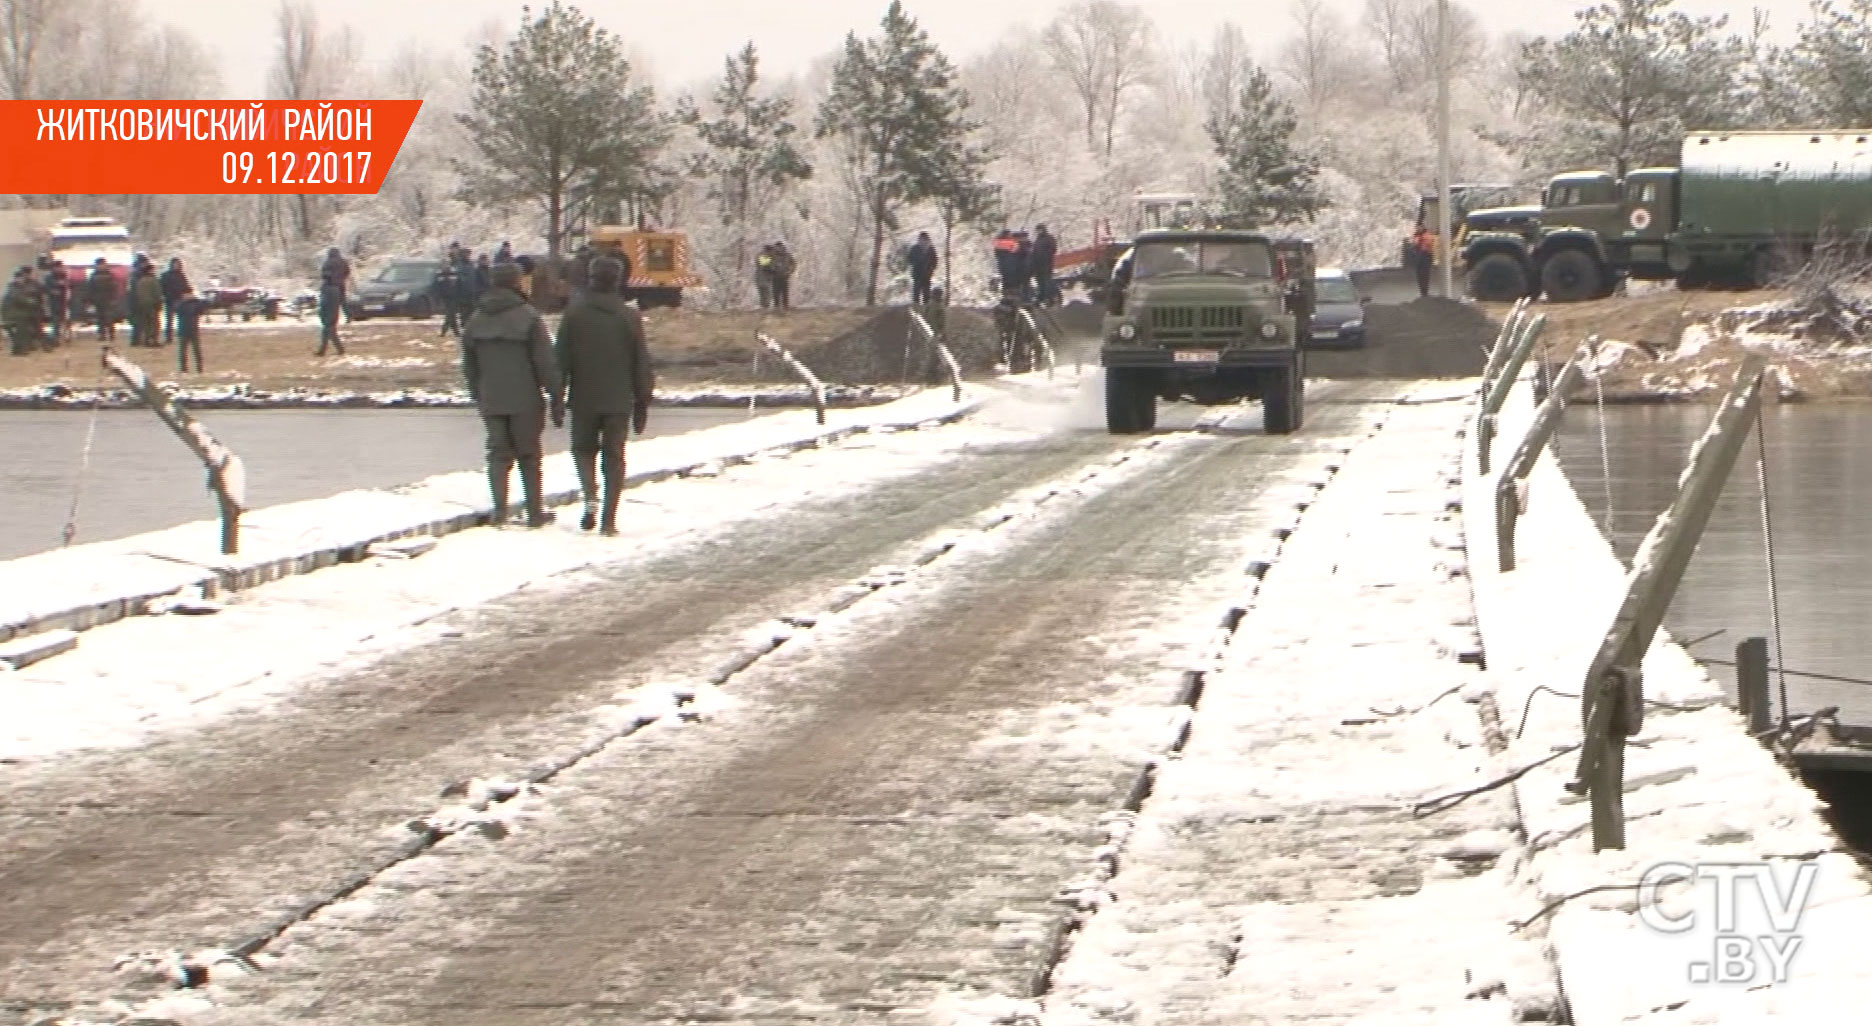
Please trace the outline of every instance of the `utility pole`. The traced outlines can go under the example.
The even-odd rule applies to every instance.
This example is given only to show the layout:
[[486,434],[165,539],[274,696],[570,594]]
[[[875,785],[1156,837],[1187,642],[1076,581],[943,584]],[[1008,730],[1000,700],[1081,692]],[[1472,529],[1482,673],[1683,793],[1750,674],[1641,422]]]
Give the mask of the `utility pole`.
[[1438,177],[1440,224],[1436,227],[1441,239],[1442,293],[1446,298],[1455,298],[1453,267],[1455,256],[1453,244],[1450,130],[1451,115],[1450,102],[1450,29],[1448,0],[1437,0],[1437,93]]

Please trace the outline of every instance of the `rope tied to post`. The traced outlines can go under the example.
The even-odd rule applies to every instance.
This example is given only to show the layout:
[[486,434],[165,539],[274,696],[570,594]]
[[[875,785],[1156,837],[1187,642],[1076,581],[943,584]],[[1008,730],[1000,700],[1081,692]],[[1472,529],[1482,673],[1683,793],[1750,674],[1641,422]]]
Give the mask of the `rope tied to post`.
[[[88,476],[88,469],[94,445],[97,425],[100,417],[105,385],[108,380],[108,365],[101,356],[98,371],[98,380],[94,389],[84,442],[81,449],[79,467],[67,516],[61,532],[61,547],[70,547],[77,535],[79,514]],[[110,348],[104,347],[103,354],[108,356]]]

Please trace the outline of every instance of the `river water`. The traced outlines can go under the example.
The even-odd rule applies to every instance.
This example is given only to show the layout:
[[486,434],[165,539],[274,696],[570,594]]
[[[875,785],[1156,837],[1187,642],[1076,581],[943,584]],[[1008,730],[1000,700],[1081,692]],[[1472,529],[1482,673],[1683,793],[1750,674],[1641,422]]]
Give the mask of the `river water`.
[[[1784,664],[1789,670],[1872,680],[1872,445],[1872,404],[1843,402],[1766,408],[1767,478]],[[1680,643],[1720,630],[1725,633],[1691,648],[1694,656],[1734,661],[1736,642],[1754,635],[1774,639],[1755,439],[1744,448],[1665,620]],[[1608,407],[1604,422],[1610,466],[1610,531],[1615,549],[1627,562],[1657,516],[1672,499],[1689,451],[1706,428],[1715,408],[1698,405]],[[1608,494],[1598,412],[1588,403],[1571,408],[1556,448],[1576,492],[1604,529]],[[1788,675],[1788,706],[1794,715],[1837,704],[1843,722],[1872,725],[1872,687]],[[1711,675],[1733,688],[1733,671],[1710,664]]]
[[[87,469],[80,473],[91,416],[75,411],[0,411],[0,560],[58,547],[74,498],[78,499],[76,543],[119,538],[218,515],[199,463],[176,437],[148,410],[109,410],[98,413]],[[481,467],[483,434],[476,414],[466,409],[367,410],[199,411],[198,420],[244,459],[248,474],[248,500],[253,508],[318,498],[350,489],[395,487],[438,474]],[[681,433],[746,418],[745,409],[654,408],[645,437]],[[565,449],[565,432],[548,429],[547,439],[554,452]]]

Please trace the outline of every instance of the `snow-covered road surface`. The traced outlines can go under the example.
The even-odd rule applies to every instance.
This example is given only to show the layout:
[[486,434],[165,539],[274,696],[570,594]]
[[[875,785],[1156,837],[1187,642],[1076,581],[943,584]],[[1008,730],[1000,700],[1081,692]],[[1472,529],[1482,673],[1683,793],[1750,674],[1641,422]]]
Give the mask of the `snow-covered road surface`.
[[[1067,909],[1052,899],[1087,871],[1140,770],[1178,736],[1182,669],[1212,640],[1217,612],[1243,588],[1245,569],[1332,460],[1366,436],[1398,385],[1320,388],[1308,432],[1287,439],[1223,430],[1131,441],[1044,424],[1049,415],[990,410],[979,425],[873,438],[875,460],[835,449],[640,491],[668,517],[645,516],[641,540],[664,540],[471,610],[447,613],[365,652],[326,648],[336,665],[281,675],[269,700],[198,726],[171,724],[139,748],[7,767],[9,848],[1,856],[0,1008],[32,1014],[156,996],[162,984],[109,970],[120,955],[225,946],[302,918],[260,949],[263,972],[171,996],[148,1010],[192,1022],[571,1022],[707,1014],[752,1020],[812,1014],[855,1023],[965,993],[1025,995],[1047,968]],[[408,821],[442,813],[444,783],[519,777],[544,764],[565,770],[497,811],[509,827],[457,833],[410,859]],[[242,634],[283,646],[278,620],[317,619],[319,606],[360,585],[328,571],[293,584],[336,589],[259,610],[276,585],[258,590]],[[771,486],[741,515],[683,534],[682,516],[717,507],[765,474],[794,475],[804,457],[834,483],[792,497]],[[410,576],[449,550],[528,545],[546,567],[577,539],[467,531],[424,558],[374,572]],[[786,615],[813,626],[713,689],[724,657]],[[397,584],[431,603],[470,582],[439,569]],[[670,712],[669,688],[695,696],[681,711],[633,733],[646,709]],[[202,630],[217,618],[148,621],[151,630]],[[292,910],[343,891],[346,899],[301,917]],[[279,662],[314,664],[311,641]],[[189,644],[167,642],[180,677]]]

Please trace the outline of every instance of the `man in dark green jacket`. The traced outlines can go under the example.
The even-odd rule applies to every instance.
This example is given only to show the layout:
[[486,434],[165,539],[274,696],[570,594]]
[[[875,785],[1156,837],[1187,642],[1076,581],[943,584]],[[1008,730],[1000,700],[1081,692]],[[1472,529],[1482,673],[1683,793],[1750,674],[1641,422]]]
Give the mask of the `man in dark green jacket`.
[[[597,525],[605,536],[616,536],[616,516],[626,476],[626,439],[633,426],[640,435],[646,427],[654,380],[641,314],[617,294],[625,265],[613,257],[594,258],[589,269],[589,288],[581,301],[568,308],[561,321],[555,350],[571,413],[570,449],[579,474],[585,505],[581,528],[591,530]],[[598,516],[598,469],[601,462],[604,478],[602,517]]]
[[462,364],[467,386],[487,429],[488,472],[493,505],[493,525],[506,520],[509,479],[517,462],[520,468],[529,528],[543,527],[555,518],[542,505],[542,437],[549,406],[554,426],[563,425],[565,408],[549,330],[540,315],[519,292],[520,269],[504,263],[491,269],[489,290],[482,295],[462,334]]

